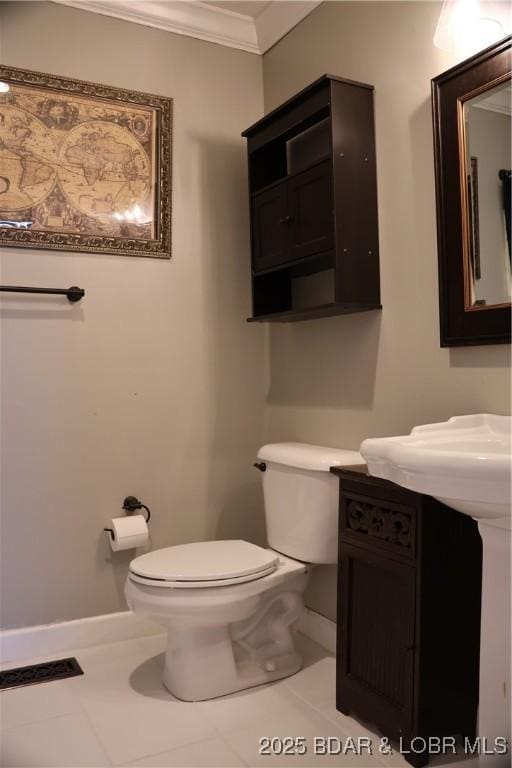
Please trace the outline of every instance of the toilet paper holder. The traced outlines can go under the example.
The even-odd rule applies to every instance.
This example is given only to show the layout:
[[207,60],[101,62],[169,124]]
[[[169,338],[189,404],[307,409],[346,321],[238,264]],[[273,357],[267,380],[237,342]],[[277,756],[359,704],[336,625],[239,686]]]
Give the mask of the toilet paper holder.
[[[122,508],[126,513],[128,515],[132,515],[137,511],[143,509],[147,512],[147,516],[145,519],[148,524],[151,517],[151,513],[149,508],[144,504],[135,496],[127,496],[123,502]],[[109,533],[112,540],[114,540],[114,532],[112,528],[104,528],[103,530]]]

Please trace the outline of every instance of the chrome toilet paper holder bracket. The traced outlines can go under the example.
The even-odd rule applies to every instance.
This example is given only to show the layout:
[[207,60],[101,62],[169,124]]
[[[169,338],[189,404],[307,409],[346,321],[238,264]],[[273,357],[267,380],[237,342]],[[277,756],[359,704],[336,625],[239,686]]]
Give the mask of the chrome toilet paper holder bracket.
[[[135,496],[127,496],[123,502],[122,508],[126,513],[127,515],[131,515],[137,511],[143,509],[146,511],[147,515],[145,518],[146,523],[149,523],[151,517],[151,513],[149,508],[144,504]],[[103,530],[109,533],[112,540],[116,539],[115,538],[113,528],[104,528]]]

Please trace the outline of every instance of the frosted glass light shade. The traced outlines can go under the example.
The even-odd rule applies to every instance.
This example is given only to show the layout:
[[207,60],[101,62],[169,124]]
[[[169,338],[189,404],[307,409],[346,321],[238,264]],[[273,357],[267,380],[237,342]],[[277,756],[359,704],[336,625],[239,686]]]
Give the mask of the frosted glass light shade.
[[466,55],[470,55],[481,50],[502,38],[512,30],[512,7],[508,0],[444,0],[441,12],[434,37],[434,44],[441,49]]

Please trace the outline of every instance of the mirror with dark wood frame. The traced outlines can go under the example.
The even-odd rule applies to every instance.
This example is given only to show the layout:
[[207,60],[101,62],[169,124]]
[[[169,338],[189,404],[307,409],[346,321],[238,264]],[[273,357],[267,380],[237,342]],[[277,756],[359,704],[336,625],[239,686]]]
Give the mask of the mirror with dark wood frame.
[[512,94],[511,85],[511,37],[509,36],[432,80],[432,95],[437,205],[441,347],[504,343],[511,340],[511,223],[510,214]]

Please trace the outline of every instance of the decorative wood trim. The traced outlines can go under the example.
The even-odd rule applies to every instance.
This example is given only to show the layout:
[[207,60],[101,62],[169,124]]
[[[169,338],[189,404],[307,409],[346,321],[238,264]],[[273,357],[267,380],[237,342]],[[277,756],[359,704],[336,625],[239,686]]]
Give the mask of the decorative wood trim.
[[343,497],[340,509],[340,534],[345,540],[369,549],[386,551],[390,556],[413,564],[416,556],[416,510],[413,504],[409,504],[410,492],[404,492],[403,500],[400,501],[381,492],[377,498],[373,498],[369,495],[358,493],[348,483],[343,485]]
[[396,508],[391,504],[386,504],[373,500],[365,500],[346,494],[347,502],[346,518],[347,528],[353,531],[383,540],[393,545],[411,549],[412,515],[408,509]]

